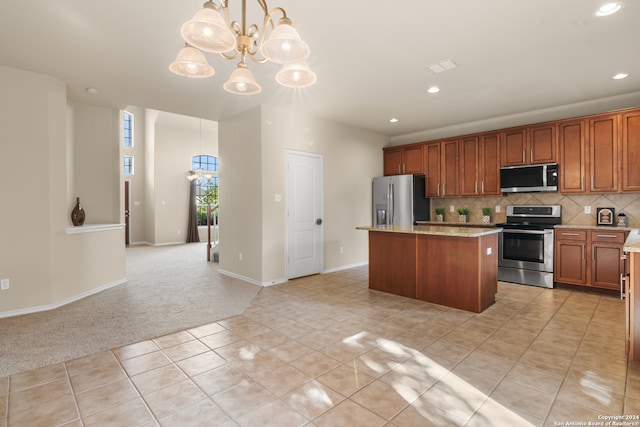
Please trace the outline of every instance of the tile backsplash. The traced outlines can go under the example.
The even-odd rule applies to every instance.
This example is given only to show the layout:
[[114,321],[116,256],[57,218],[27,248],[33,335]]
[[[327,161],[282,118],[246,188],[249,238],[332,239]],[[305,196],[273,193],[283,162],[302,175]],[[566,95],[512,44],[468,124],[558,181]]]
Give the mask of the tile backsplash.
[[[466,208],[470,210],[468,222],[481,223],[482,211],[483,206],[492,208],[491,223],[506,222],[506,205],[540,204],[545,205],[558,204],[562,206],[562,217],[564,225],[596,225],[596,212],[598,207],[605,207],[614,208],[616,214],[623,212],[627,217],[629,227],[640,228],[640,193],[623,193],[576,195],[565,195],[558,193],[517,193],[504,196],[486,197],[446,198],[431,198],[431,216],[435,218],[434,209],[440,207],[445,208],[445,221],[458,222],[457,208]],[[584,206],[591,206],[591,214],[584,214]],[[500,212],[495,212],[496,206],[500,206]],[[454,212],[450,212],[450,206],[454,206]]]

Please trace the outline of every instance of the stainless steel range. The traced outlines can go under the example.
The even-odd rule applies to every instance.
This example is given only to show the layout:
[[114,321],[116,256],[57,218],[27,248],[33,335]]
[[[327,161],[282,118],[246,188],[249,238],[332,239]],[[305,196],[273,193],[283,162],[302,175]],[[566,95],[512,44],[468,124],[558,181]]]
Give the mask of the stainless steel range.
[[561,205],[508,205],[506,212],[507,223],[496,224],[503,229],[499,239],[498,252],[498,280],[503,281],[549,288],[553,288],[554,226],[562,223],[561,210]]

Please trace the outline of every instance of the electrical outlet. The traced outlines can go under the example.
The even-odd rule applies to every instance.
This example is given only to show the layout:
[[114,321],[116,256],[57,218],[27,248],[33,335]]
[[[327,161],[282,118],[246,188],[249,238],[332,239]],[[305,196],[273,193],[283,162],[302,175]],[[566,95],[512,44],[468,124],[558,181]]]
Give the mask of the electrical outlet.
[[499,213],[501,212],[501,208],[500,205],[496,205],[495,208],[495,213]]
[[455,212],[455,210],[454,205],[450,205],[450,212]]
[[6,290],[10,289],[10,279],[6,278],[8,279],[4,279],[0,280],[0,290]]
[[241,253],[238,254],[239,261],[243,262],[241,261],[243,261],[243,254]]
[[591,206],[584,206],[584,214],[591,214]]

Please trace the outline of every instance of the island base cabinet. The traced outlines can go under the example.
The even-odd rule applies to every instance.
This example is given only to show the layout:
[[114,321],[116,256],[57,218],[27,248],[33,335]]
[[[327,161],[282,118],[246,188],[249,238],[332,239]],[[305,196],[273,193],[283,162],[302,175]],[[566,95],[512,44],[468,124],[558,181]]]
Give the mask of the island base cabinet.
[[497,233],[473,239],[439,236],[418,236],[417,241],[418,264],[417,269],[417,283],[416,298],[425,301],[460,309],[479,313],[494,304],[497,291],[497,258],[498,240]]
[[640,253],[633,252],[627,255],[630,257],[630,276],[627,285],[626,291],[627,336],[627,343],[626,348],[628,351],[629,360],[636,362],[640,362],[640,294],[637,289],[640,285]]
[[416,298],[416,239],[414,234],[369,232],[369,288],[376,290],[412,298]]

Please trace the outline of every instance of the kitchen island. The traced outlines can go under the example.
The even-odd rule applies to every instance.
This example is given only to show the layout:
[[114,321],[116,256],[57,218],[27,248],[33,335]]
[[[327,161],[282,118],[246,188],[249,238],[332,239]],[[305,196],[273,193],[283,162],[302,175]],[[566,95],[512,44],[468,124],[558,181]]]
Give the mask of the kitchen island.
[[482,312],[494,303],[497,290],[498,233],[502,230],[491,227],[478,228],[432,225],[416,225],[414,226],[369,226],[356,228],[369,232],[369,288],[398,295],[474,312]]

